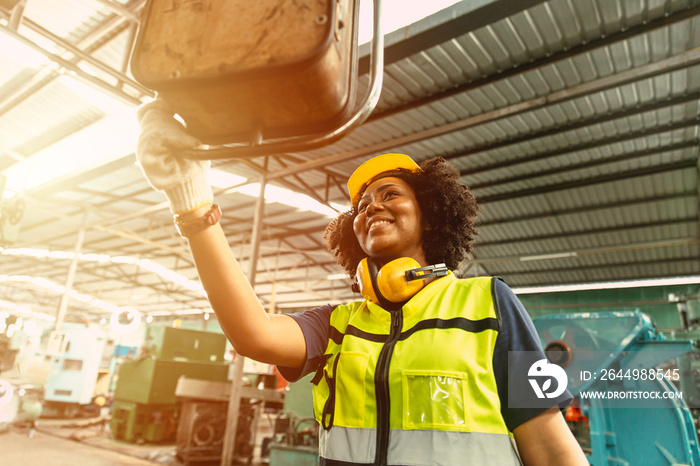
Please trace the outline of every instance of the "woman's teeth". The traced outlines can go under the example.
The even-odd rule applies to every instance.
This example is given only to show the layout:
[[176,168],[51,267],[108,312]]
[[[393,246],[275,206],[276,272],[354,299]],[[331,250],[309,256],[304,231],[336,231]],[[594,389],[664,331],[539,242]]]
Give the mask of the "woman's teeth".
[[375,229],[375,227],[379,227],[385,225],[389,225],[390,223],[389,221],[381,220],[371,223],[369,230],[371,230]]

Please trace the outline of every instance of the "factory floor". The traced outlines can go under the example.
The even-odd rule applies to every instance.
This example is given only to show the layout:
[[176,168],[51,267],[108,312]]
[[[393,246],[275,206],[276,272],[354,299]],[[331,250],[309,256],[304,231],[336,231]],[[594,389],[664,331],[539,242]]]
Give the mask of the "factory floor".
[[136,456],[121,453],[115,450],[102,448],[69,440],[39,431],[30,436],[25,432],[11,430],[0,434],[0,447],[3,464],[32,466],[37,465],[67,466],[84,465],[98,466],[125,465],[153,465],[153,461],[142,459]]
[[[134,465],[191,466],[218,465],[219,461],[211,463],[191,463],[187,465],[177,457],[176,443],[154,444],[137,444],[114,439],[111,434],[109,426],[109,413],[104,409],[98,417],[64,419],[40,417],[32,427],[29,423],[0,423],[0,465],[17,466],[105,466]],[[250,462],[235,462],[231,464],[245,464],[259,466],[270,464],[260,458],[261,446],[264,438],[271,435],[274,420],[266,414],[261,414],[258,419],[254,443],[253,457]],[[19,374],[13,371],[1,373],[1,378],[12,383],[34,383],[41,378],[30,373]]]
[[[113,439],[110,434],[108,422],[103,418],[62,420],[54,419],[38,419],[34,428],[27,425],[12,425],[0,431],[0,463],[4,465],[39,466],[68,466],[85,465],[96,466],[129,465],[151,465],[180,466],[185,464],[177,458],[176,444],[136,444]],[[264,437],[270,435],[271,430],[266,419],[261,419],[255,441],[256,446],[251,463],[237,462],[231,464],[247,464],[258,466],[269,464],[260,459],[260,448]],[[198,465],[203,463],[191,463]]]

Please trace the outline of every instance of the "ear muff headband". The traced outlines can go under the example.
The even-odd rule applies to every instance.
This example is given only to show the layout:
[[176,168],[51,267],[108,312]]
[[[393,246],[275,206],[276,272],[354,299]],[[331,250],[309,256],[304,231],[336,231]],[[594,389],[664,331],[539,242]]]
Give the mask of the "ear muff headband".
[[394,260],[386,264],[379,269],[375,261],[368,258],[361,259],[356,272],[356,278],[359,291],[364,298],[376,304],[382,305],[382,300],[397,303],[407,301],[425,286],[425,278],[447,276],[448,270],[445,264],[440,264],[423,267],[413,258],[403,257]]

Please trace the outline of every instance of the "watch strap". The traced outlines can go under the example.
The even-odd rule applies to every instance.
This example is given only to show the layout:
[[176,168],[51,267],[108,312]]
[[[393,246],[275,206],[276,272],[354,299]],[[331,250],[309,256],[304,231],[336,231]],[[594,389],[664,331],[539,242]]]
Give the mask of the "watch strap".
[[189,238],[194,234],[207,228],[219,222],[222,215],[220,207],[216,204],[212,204],[210,209],[201,217],[191,220],[185,222],[180,219],[180,215],[175,215],[173,218],[176,229],[181,236],[185,238]]

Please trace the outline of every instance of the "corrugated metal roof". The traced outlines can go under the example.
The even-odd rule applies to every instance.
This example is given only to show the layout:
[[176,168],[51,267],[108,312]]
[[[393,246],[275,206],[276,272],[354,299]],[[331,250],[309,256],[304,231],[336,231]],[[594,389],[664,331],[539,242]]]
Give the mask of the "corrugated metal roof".
[[[467,1],[388,36],[382,97],[370,121],[337,143],[316,150],[249,161],[214,161],[213,166],[257,181],[266,172],[272,184],[303,192],[325,202],[348,203],[344,180],[360,162],[380,152],[405,151],[419,160],[441,155],[453,162],[482,205],[477,248],[462,273],[499,275],[515,286],[700,275],[698,221],[698,86],[700,82],[699,2],[692,0],[565,0],[487,1],[477,10]],[[147,258],[195,280],[196,274],[183,241],[172,230],[164,197],[150,189],[127,153],[124,159],[25,194],[30,202],[16,246],[72,251],[81,225],[87,229],[82,251]],[[52,48],[62,59],[91,72],[126,103],[130,97],[145,98],[148,92],[135,85],[124,68],[133,37],[133,26],[144,1],[32,1],[28,3],[19,33],[48,48],[47,30],[62,41]],[[328,217],[268,203],[265,210],[256,289],[263,304],[269,305],[274,282],[277,303],[284,306],[351,297],[348,280],[325,280],[326,275],[342,272],[323,248],[322,237]],[[37,71],[0,59],[0,170],[95,122],[104,114],[60,83],[56,65]],[[137,265],[87,263],[79,268],[74,289],[122,305],[134,304],[145,311],[209,308],[199,293],[184,289]],[[231,247],[247,264],[256,200],[239,193],[218,194]],[[3,274],[40,276],[63,284],[70,260],[0,255]],[[52,295],[25,282],[3,283],[0,290],[20,302],[33,302],[27,294],[37,293],[40,310],[56,312]],[[277,178],[274,174],[303,162],[325,157],[331,161],[324,166]],[[363,92],[369,81],[363,74],[359,88]]]

